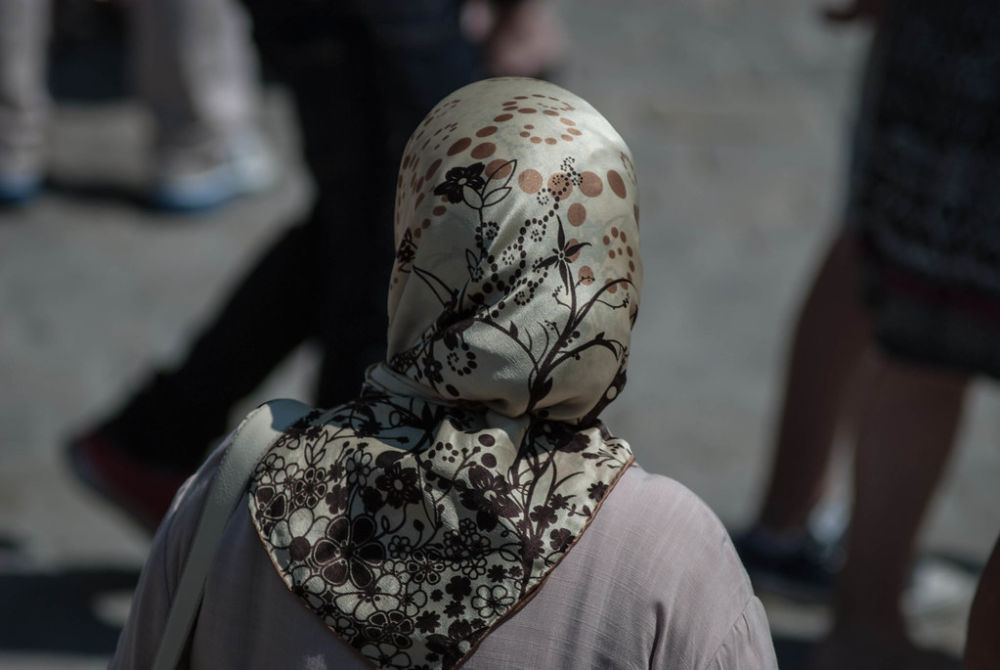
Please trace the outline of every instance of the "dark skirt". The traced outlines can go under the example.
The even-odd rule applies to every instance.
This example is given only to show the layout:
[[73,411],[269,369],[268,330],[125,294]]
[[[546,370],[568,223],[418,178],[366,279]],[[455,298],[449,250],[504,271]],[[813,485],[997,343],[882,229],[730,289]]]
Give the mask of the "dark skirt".
[[848,210],[849,220],[860,239],[862,282],[879,344],[888,353],[914,362],[1000,377],[1000,12],[990,3],[914,0],[896,3],[886,18],[873,49],[856,141]]

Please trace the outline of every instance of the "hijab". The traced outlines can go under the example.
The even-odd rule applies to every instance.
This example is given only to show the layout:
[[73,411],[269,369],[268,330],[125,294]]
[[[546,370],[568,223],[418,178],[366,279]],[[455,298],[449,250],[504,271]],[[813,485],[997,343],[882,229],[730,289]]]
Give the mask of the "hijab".
[[636,316],[641,282],[636,178],[629,150],[614,128],[589,103],[549,82],[503,77],[474,83],[451,94],[431,111],[409,139],[400,167],[395,208],[395,257],[388,299],[388,349],[385,361],[372,366],[357,401],[307,415],[273,445],[254,473],[249,504],[253,522],[276,570],[291,591],[336,634],[377,668],[454,668],[464,661],[482,638],[529,599],[581,535],[633,457],[627,442],[612,436],[597,416],[624,388],[631,327]]

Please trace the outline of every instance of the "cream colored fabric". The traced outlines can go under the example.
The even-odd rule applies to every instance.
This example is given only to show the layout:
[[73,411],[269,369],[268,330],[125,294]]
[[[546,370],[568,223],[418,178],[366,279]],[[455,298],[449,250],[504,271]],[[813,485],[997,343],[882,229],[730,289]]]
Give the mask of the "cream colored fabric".
[[613,127],[590,104],[551,83],[522,79],[495,79],[466,86],[441,102],[414,133],[404,154],[398,182],[395,228],[397,251],[389,298],[389,366],[442,398],[479,402],[505,416],[520,417],[529,414],[572,423],[598,414],[623,386],[630,331],[637,311],[641,277],[638,241],[638,194],[630,151]]
[[[497,627],[462,666],[463,670],[561,670],[567,668],[586,670],[773,670],[777,667],[765,617],[721,523],[697,497],[677,482],[633,467],[626,471],[585,534],[532,600]],[[360,670],[369,667],[286,588],[263,551],[248,514],[236,512],[226,529],[208,582],[191,649],[191,670],[241,669],[246,670]],[[154,541],[110,670],[145,670],[149,668],[207,490],[221,454],[219,450],[184,491]]]
[[441,101],[412,135],[402,159],[396,206],[396,258],[389,295],[389,346],[387,361],[373,367],[358,401],[312,415],[277,442],[260,465],[251,488],[250,508],[262,541],[284,581],[320,619],[378,668],[454,668],[506,617],[524,605],[584,531],[632,457],[628,444],[612,436],[596,417],[624,386],[631,326],[637,312],[640,278],[635,180],[627,147],[607,121],[586,102],[553,84],[528,79],[496,79],[471,84]]

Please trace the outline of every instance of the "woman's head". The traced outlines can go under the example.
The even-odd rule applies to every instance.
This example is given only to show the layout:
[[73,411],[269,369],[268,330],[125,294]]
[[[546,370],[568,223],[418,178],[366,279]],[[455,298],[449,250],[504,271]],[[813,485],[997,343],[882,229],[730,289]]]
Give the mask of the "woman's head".
[[437,105],[410,138],[399,173],[395,221],[396,256],[389,293],[389,366],[418,385],[429,395],[449,400],[479,403],[510,417],[526,414],[576,423],[592,419],[624,386],[631,325],[637,312],[642,268],[639,256],[637,186],[630,151],[613,127],[587,102],[553,84],[529,79],[507,78],[478,82],[458,90]]

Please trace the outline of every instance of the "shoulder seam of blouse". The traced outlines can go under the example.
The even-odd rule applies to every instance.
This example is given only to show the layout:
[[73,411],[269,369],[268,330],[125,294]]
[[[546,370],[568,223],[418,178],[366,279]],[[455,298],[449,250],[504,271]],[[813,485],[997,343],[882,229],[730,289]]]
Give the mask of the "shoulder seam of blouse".
[[732,639],[738,623],[742,620],[747,620],[747,611],[752,605],[756,595],[752,591],[743,606],[728,628],[726,634],[721,640],[704,666],[704,668],[710,668],[725,647],[727,642]]

